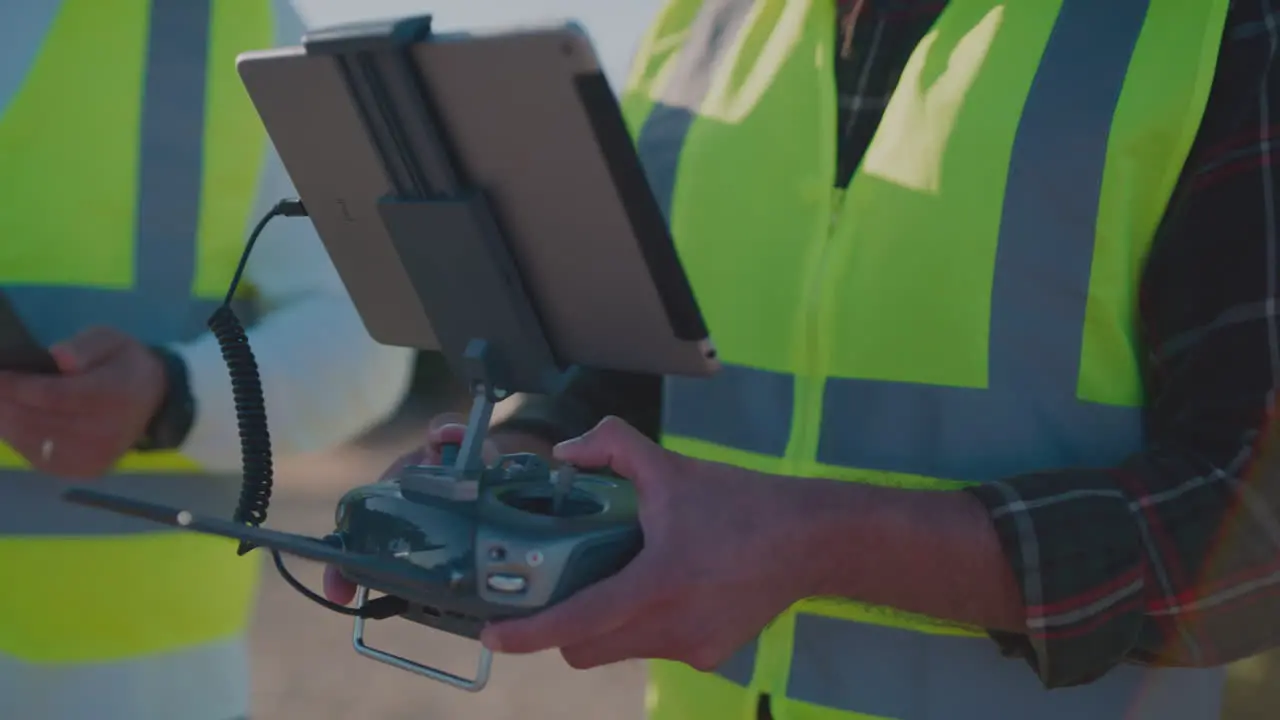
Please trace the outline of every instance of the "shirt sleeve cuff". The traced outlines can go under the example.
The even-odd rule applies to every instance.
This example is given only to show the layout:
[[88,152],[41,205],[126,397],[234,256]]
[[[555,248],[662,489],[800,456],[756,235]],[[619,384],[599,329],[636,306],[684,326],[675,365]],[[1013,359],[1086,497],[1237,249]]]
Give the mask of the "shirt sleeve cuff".
[[[392,414],[411,384],[413,353],[409,349],[379,344],[370,339],[348,298],[318,293],[272,311],[247,332],[258,367],[269,420],[273,454],[279,459],[329,448],[352,439]],[[215,336],[207,333],[190,342],[170,346],[185,361],[195,408],[193,424],[182,447],[182,453],[212,472],[235,472],[241,468],[240,436],[230,375]]]
[[1110,471],[1071,471],[1030,475],[966,488],[986,508],[1026,607],[1025,634],[990,633],[1005,656],[1022,658],[1036,673],[1045,687],[1052,688],[1085,684],[1100,678],[1122,662],[1137,644],[1144,625],[1145,556],[1139,528],[1127,497]]

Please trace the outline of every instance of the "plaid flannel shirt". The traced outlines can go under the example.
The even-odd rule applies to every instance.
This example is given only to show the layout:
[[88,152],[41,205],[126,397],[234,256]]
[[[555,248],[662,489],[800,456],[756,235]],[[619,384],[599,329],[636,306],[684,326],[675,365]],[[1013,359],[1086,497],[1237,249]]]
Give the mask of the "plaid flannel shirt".
[[[1203,666],[1224,663],[1280,644],[1280,475],[1276,426],[1270,421],[1280,373],[1280,275],[1276,175],[1279,156],[1272,153],[1271,132],[1280,132],[1280,73],[1272,74],[1280,44],[1280,0],[1235,0],[1231,9],[1207,110],[1188,163],[1151,250],[1144,273],[1139,310],[1148,397],[1146,449],[1119,467],[1101,470],[1064,469],[1011,478],[967,489],[986,506],[1025,598],[1039,599],[1027,608],[1026,634],[992,634],[1008,655],[1024,658],[1050,688],[1090,682],[1120,663]],[[840,0],[836,65],[840,129],[837,185],[846,184],[869,144],[908,57],[947,4],[936,0]],[[660,379],[629,374],[585,371],[560,397],[528,399],[504,424],[559,440],[585,431],[606,414],[619,415],[654,437],[659,427]]]

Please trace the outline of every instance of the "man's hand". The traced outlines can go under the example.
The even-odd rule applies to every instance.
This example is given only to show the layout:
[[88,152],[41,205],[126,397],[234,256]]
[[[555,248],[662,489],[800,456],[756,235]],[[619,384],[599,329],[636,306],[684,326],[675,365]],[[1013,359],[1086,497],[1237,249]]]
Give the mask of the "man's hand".
[[[558,647],[571,667],[587,668],[633,658],[661,658],[685,662],[706,671],[720,664],[788,606],[807,595],[814,582],[788,554],[803,526],[804,507],[815,495],[804,492],[805,480],[784,479],[684,457],[660,448],[621,420],[609,417],[584,436],[555,446],[554,459],[585,468],[608,468],[637,485],[645,547],[620,573],[533,617],[491,625],[481,637],[492,650],[523,654]],[[461,441],[465,430],[456,416],[443,416],[432,423],[426,448],[396,462],[389,473],[409,462],[438,462],[440,444]],[[347,604],[356,589],[330,567],[325,576],[325,594],[331,601]]]
[[0,372],[0,438],[9,444],[29,462],[43,472],[64,477],[89,478],[104,475],[142,435],[163,398],[166,382],[163,364],[144,344],[111,328],[95,327],[84,331],[50,349],[61,373],[55,376]]
[[806,595],[813,582],[787,552],[796,545],[801,503],[806,502],[805,481],[777,478],[733,467],[691,459],[663,449],[619,419],[609,417],[584,436],[556,446],[554,458],[584,468],[608,468],[634,483],[638,492],[645,547],[621,572],[534,616],[491,625],[482,633],[482,642],[495,651],[523,654],[558,647],[570,666],[583,669],[634,658],[654,658],[681,661],[703,671],[713,670],[786,608]]

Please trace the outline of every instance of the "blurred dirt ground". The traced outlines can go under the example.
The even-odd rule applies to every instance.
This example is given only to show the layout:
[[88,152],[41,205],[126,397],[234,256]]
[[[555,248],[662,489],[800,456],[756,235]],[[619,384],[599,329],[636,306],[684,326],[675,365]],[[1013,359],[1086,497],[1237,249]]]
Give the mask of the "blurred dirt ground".
[[[351,646],[351,621],[313,604],[288,587],[266,562],[253,642],[253,719],[259,720],[639,720],[643,717],[644,669],[641,663],[627,663],[591,671],[574,671],[553,652],[529,657],[495,657],[490,685],[479,695],[463,692],[356,655]],[[282,463],[272,501],[269,526],[320,535],[331,530],[335,501],[350,487],[369,482],[415,441],[425,418],[443,409],[461,409],[466,403],[457,394],[434,389],[396,422],[359,445],[331,453]],[[374,646],[458,673],[469,673],[476,658],[476,644],[396,620],[371,623],[367,639]],[[1233,666],[1224,720],[1273,720],[1280,716],[1280,651]],[[311,588],[320,589],[320,567],[295,559],[289,563],[290,570]]]

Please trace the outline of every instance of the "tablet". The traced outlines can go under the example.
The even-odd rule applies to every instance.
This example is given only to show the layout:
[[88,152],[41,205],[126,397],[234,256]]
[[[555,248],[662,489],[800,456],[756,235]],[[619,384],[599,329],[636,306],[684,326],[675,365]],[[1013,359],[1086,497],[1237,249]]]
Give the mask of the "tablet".
[[27,373],[54,374],[58,372],[56,363],[45,347],[40,344],[26,326],[4,292],[0,289],[0,371]]
[[429,18],[410,19],[312,32],[300,46],[245,53],[237,60],[240,76],[294,185],[372,337],[381,343],[457,353],[439,330],[487,301],[478,294],[456,286],[453,303],[436,303],[429,315],[421,278],[434,271],[437,290],[458,280],[441,275],[441,265],[457,261],[453,253],[474,239],[434,227],[420,229],[407,250],[402,227],[398,246],[378,205],[388,198],[449,196],[470,189],[480,192],[496,223],[536,322],[560,365],[703,377],[719,369],[714,347],[680,263],[664,217],[648,185],[614,95],[585,33],[574,24],[479,35],[429,33]]

